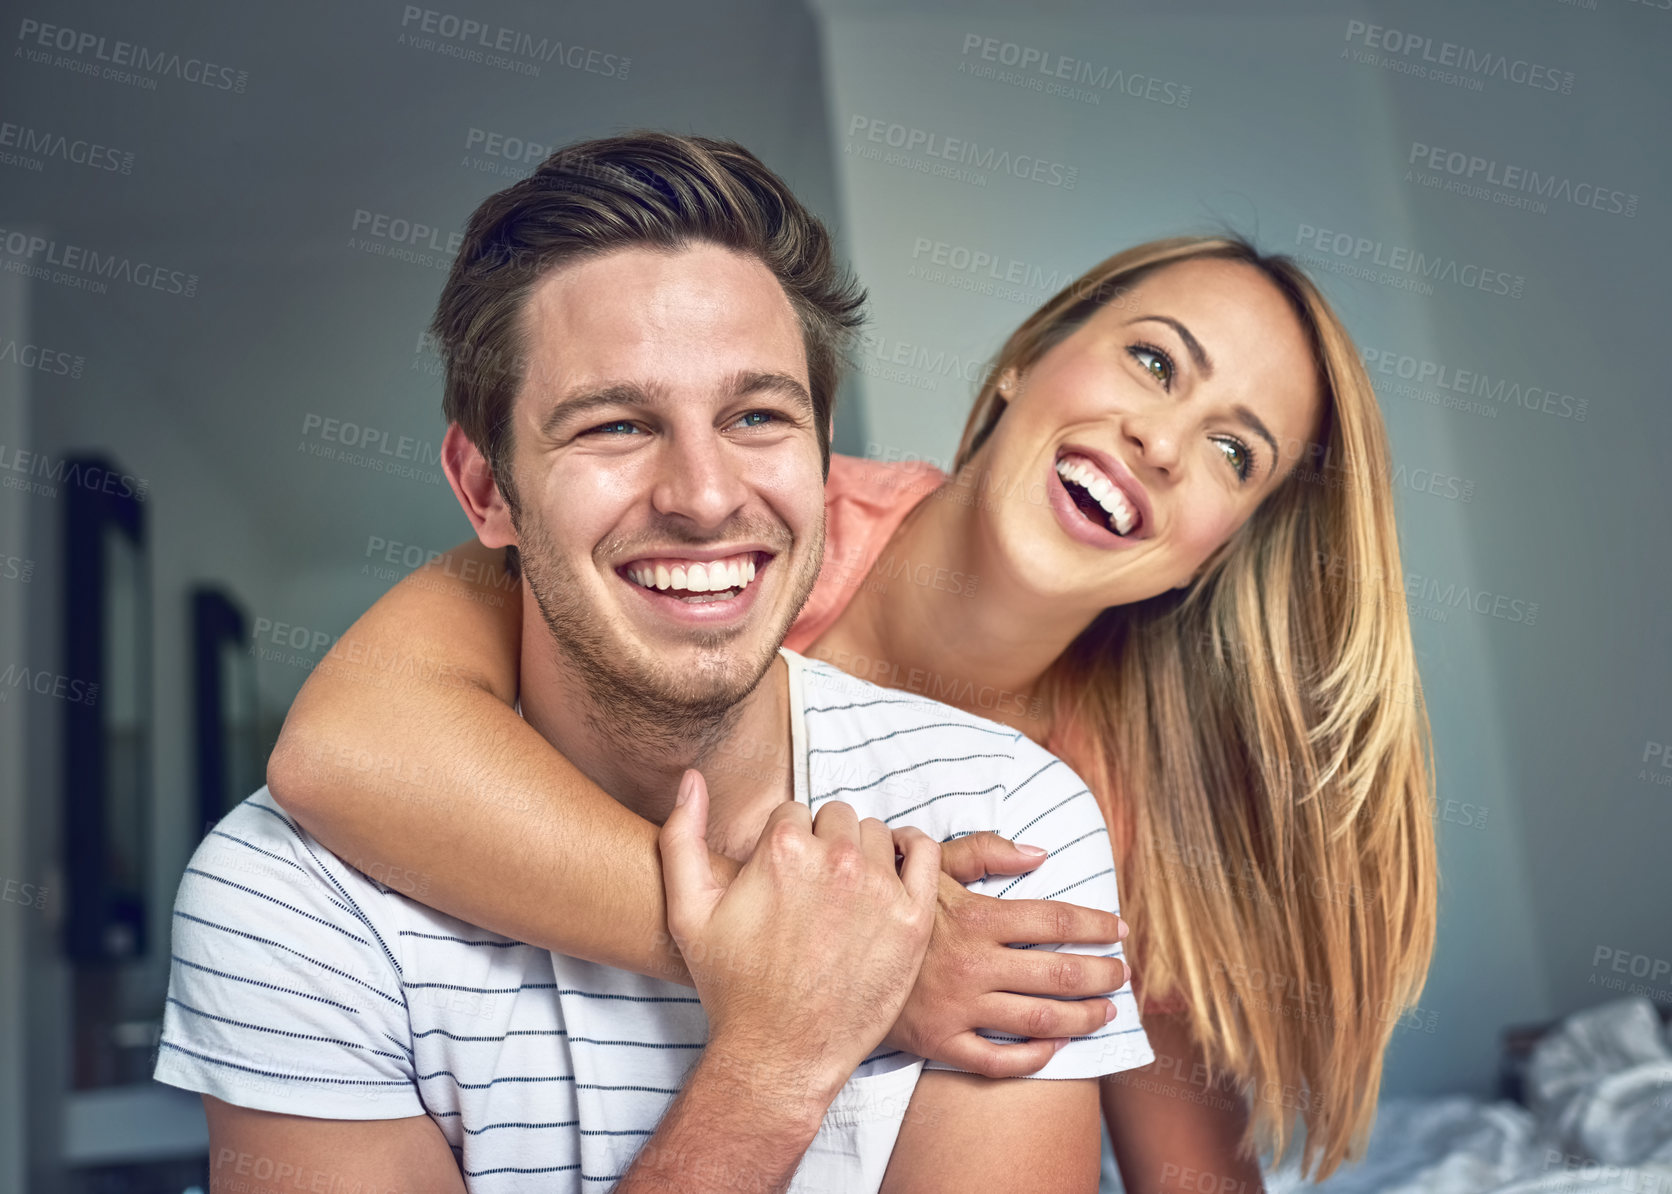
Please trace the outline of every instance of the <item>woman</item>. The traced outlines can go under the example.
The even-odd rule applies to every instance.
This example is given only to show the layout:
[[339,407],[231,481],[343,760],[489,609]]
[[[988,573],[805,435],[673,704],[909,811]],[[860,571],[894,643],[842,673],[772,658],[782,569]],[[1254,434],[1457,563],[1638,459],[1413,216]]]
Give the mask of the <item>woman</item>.
[[[1299,268],[1232,239],[1184,238],[1146,244],[1104,261],[1030,317],[1006,342],[967,422],[950,479],[922,466],[833,461],[825,570],[785,645],[885,685],[912,688],[1019,728],[1068,760],[1098,795],[1111,832],[1146,1027],[1159,1059],[1151,1074],[1102,1084],[1105,1118],[1129,1189],[1150,1190],[1184,1165],[1258,1190],[1255,1142],[1283,1151],[1304,1123],[1303,1167],[1325,1177],[1361,1142],[1373,1118],[1383,1053],[1398,1015],[1418,995],[1433,945],[1436,886],[1427,731],[1401,591],[1385,434],[1368,380],[1341,323]],[[552,949],[666,975],[653,831],[573,770],[514,713],[519,616],[515,588],[471,583],[487,556],[467,547],[392,589],[343,639],[415,659],[448,684],[342,665],[316,671],[293,707],[268,772],[274,792],[317,837],[363,870],[423,876],[413,894],[456,916]]]

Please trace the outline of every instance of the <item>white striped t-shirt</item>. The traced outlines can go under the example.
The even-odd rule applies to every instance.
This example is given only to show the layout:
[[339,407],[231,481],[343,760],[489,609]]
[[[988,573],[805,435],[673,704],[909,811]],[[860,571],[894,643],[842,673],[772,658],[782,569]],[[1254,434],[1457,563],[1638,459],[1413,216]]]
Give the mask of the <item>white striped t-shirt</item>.
[[[448,917],[358,872],[319,845],[260,790],[227,815],[197,848],[182,879],[174,912],[171,974],[156,1079],[249,1108],[347,1121],[429,1115],[445,1135],[471,1191],[607,1191],[651,1134],[706,1042],[706,1019],[691,988],[539,950]],[[1117,911],[1109,838],[1094,799],[1070,769],[1017,731],[921,697],[875,686],[785,650],[791,678],[792,742],[765,766],[793,765],[796,797],[814,809],[833,797],[892,825],[915,825],[942,842],[983,829],[1047,848],[1051,857],[1028,875],[981,880],[971,889],[1006,898],[1055,898]],[[880,1047],[839,1092],[796,1176],[796,1191],[877,1190],[924,1061]],[[1128,988],[1120,991],[1116,1021],[1061,1048],[1038,1077],[1091,1078],[1147,1064],[1153,1057]],[[1120,956],[1120,946],[1075,949]]]

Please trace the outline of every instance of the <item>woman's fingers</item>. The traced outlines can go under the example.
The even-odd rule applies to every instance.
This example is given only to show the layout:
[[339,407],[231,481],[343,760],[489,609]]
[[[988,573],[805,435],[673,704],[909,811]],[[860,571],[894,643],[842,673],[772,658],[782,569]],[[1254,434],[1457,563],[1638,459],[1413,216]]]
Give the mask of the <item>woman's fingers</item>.
[[1015,843],[994,832],[984,831],[963,836],[942,844],[941,870],[962,883],[971,883],[989,875],[1012,875],[1025,873],[1035,868],[1049,856],[1044,849]]
[[1079,999],[1112,993],[1126,984],[1129,974],[1123,959],[1051,950],[1027,950],[1005,949],[992,956],[993,975],[992,988],[996,991],[1058,998]]
[[945,1042],[937,1052],[936,1060],[987,1078],[1008,1078],[1032,1075],[1042,1069],[1060,1047],[1061,1040],[1031,1040],[1013,1044],[1000,1044],[987,1040],[973,1031],[966,1031]]
[[1001,992],[988,996],[978,1004],[976,1014],[980,1027],[988,1031],[1034,1039],[1070,1038],[1088,1036],[1103,1028],[1112,1018],[1113,1002],[1104,998],[1069,1000],[1037,998]]
[[1057,901],[1037,900],[1004,900],[972,893],[963,914],[980,925],[982,935],[1006,944],[1115,944],[1126,936],[1126,927],[1119,917],[1109,912]]

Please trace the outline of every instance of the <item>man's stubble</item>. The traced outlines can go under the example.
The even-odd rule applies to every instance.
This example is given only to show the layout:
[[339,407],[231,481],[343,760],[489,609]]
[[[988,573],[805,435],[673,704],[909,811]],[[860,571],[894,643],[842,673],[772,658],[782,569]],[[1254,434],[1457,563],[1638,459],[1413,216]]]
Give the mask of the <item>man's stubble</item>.
[[[512,521],[518,535],[520,565],[550,635],[562,669],[574,675],[584,690],[581,709],[593,731],[620,749],[636,753],[688,752],[694,744],[698,756],[725,734],[741,701],[760,683],[816,582],[824,546],[824,519],[818,521],[814,546],[789,582],[792,598],[782,622],[746,659],[734,658],[727,646],[751,633],[746,629],[695,633],[691,640],[699,649],[699,666],[693,671],[648,657],[641,644],[610,641],[615,631],[586,604],[573,569],[555,548],[540,513],[512,505]],[[756,525],[739,523],[718,534],[695,539],[670,522],[638,538],[662,551],[748,541],[770,544],[777,565],[790,558],[791,533],[781,522]],[[616,539],[600,543],[594,553],[612,559],[631,558],[634,544]]]

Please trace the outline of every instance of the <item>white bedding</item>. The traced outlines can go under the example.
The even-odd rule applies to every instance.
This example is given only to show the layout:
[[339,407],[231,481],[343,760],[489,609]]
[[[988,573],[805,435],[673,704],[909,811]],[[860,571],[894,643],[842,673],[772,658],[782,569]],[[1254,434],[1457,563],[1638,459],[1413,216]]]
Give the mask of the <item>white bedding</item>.
[[1591,1194],[1672,1194],[1672,1043],[1653,1006],[1641,998],[1619,1000],[1571,1015],[1535,1046],[1526,1079],[1528,1108],[1509,1101],[1487,1103],[1467,1097],[1387,1101],[1380,1111],[1365,1160],[1315,1187],[1298,1182],[1292,1170],[1267,1175],[1270,1194],[1296,1194],[1307,1189],[1329,1194],[1556,1194],[1560,1192]]
[[[1672,1041],[1651,1003],[1639,998],[1619,1000],[1571,1015],[1536,1045],[1526,1078],[1528,1108],[1509,1101],[1485,1102],[1469,1097],[1391,1099],[1382,1103],[1365,1158],[1317,1186],[1300,1182],[1292,1166],[1266,1174],[1269,1194],[1566,1194],[1672,1194]],[[1121,1190],[1106,1155],[1104,1194]]]

